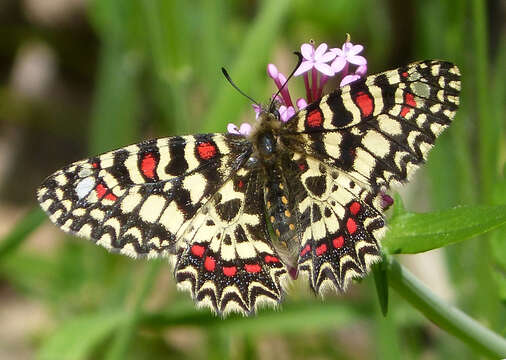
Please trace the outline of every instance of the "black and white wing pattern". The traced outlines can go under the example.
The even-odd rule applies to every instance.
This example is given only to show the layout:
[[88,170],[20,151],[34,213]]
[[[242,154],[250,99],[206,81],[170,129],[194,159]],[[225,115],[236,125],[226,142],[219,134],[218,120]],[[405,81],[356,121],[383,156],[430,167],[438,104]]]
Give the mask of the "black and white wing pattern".
[[311,104],[288,121],[281,137],[283,143],[292,153],[289,160],[285,160],[285,169],[291,169],[290,183],[297,199],[295,210],[298,217],[299,255],[298,270],[309,275],[311,286],[317,291],[326,288],[325,284],[332,285],[339,290],[345,289],[351,278],[362,276],[368,271],[369,265],[380,258],[379,241],[386,231],[383,216],[383,192],[392,185],[405,182],[425,160],[437,137],[451,122],[459,105],[460,77],[458,68],[451,63],[438,61],[423,61],[358,80],[324,97],[319,101]]
[[286,271],[270,244],[267,232],[261,192],[258,191],[258,170],[251,172],[240,168],[248,160],[252,145],[242,136],[219,134],[163,138],[144,142],[71,164],[47,178],[37,191],[38,201],[53,222],[64,231],[90,239],[109,250],[134,257],[169,257],[175,266],[175,277],[182,287],[190,289],[196,301],[222,314],[234,310],[248,313],[255,310],[259,301],[266,300],[276,303],[282,298],[281,279]]
[[[134,257],[167,257],[171,260],[179,287],[189,290],[199,306],[205,306],[222,315],[233,311],[247,314],[254,313],[260,303],[277,304],[283,297],[286,280],[298,272],[307,275],[312,289],[319,294],[330,287],[343,292],[353,278],[364,276],[372,263],[380,258],[380,241],[386,230],[383,215],[386,191],[391,185],[405,182],[425,160],[437,137],[450,123],[458,106],[460,83],[458,68],[448,62],[423,61],[356,81],[307,106],[286,123],[271,124],[276,114],[265,111],[259,116],[259,124],[251,135],[209,134],[157,139],[130,146],[71,164],[47,178],[37,191],[38,201],[54,223],[67,232],[88,238],[110,250]],[[271,224],[275,237],[270,236],[267,218]]]

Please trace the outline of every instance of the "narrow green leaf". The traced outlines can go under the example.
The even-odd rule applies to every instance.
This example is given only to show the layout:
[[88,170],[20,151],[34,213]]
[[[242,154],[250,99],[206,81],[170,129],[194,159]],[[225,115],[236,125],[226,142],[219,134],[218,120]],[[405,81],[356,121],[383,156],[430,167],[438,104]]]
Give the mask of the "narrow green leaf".
[[71,320],[59,328],[42,346],[37,354],[38,359],[65,360],[73,360],[84,359],[88,357],[93,349],[123,323],[129,314],[121,310],[114,312],[109,312],[89,314],[84,314]]
[[0,259],[7,255],[18,248],[28,236],[31,232],[35,230],[47,217],[41,209],[37,207],[33,209],[22,219],[17,223],[14,227],[4,238],[0,240]]
[[390,224],[390,230],[382,243],[383,247],[387,253],[393,254],[400,253],[418,253],[441,247],[480,235],[506,223],[506,205],[498,206],[466,206],[458,207],[447,210],[428,213],[408,213],[395,217]]
[[378,297],[382,314],[386,316],[388,312],[388,279],[386,270],[385,261],[383,260],[382,262],[375,264],[372,268],[373,273],[374,277],[376,290]]
[[[230,74],[234,80],[246,93],[257,94],[260,89],[260,85],[264,83],[267,77],[263,78],[259,77],[259,74],[265,74],[265,69],[267,65],[269,55],[273,46],[280,27],[289,9],[290,2],[286,0],[280,0],[276,1],[263,1],[260,9],[245,39],[234,64],[230,69]],[[244,107],[245,102],[239,101],[242,97],[224,80],[218,90],[203,127],[203,132],[222,130],[222,126],[233,119],[232,115],[237,115],[240,109]],[[294,65],[296,60],[294,55]]]
[[209,328],[215,331],[224,331],[238,335],[249,335],[275,333],[291,333],[298,332],[302,329],[309,330],[320,330],[339,327],[354,321],[361,316],[357,309],[342,303],[328,301],[317,304],[313,302],[291,302],[283,304],[281,309],[267,309],[259,311],[257,315],[250,317],[245,317],[238,315],[233,315],[226,318],[220,318],[208,312],[201,311],[197,312],[190,308],[173,308],[170,312],[146,314],[142,317],[142,324],[151,327],[167,327],[181,325],[185,326],[192,325]]

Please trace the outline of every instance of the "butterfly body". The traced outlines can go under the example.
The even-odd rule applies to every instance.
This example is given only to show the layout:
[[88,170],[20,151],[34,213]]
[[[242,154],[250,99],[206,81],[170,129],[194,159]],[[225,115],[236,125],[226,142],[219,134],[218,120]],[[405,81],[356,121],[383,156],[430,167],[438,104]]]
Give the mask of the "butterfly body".
[[358,80],[310,104],[286,122],[280,121],[276,109],[262,112],[249,136],[226,134],[205,134],[170,137],[146,141],[71,164],[48,177],[37,191],[38,201],[54,223],[67,232],[88,238],[112,251],[135,257],[166,257],[171,260],[179,287],[190,291],[198,305],[209,307],[222,315],[231,311],[251,313],[262,303],[277,304],[283,296],[286,282],[298,274],[304,275],[315,292],[322,293],[327,289],[345,290],[353,278],[365,276],[372,263],[381,259],[379,240],[385,235],[384,192],[392,185],[405,182],[425,160],[438,135],[449,125],[457,110],[460,90],[460,75],[453,63],[427,60]]

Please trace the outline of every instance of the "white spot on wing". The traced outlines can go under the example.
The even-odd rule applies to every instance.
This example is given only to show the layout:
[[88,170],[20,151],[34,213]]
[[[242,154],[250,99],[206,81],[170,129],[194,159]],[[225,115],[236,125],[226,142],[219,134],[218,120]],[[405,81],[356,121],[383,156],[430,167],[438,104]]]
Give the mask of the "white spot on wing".
[[79,199],[82,199],[86,197],[91,191],[94,188],[95,184],[95,179],[92,177],[87,177],[80,181],[77,185],[75,189],[77,195]]

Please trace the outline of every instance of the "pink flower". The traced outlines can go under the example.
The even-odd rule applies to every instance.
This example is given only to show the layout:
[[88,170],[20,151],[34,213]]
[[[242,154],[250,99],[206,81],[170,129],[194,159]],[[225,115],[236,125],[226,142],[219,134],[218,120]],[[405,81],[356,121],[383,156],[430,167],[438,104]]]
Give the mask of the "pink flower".
[[281,105],[278,110],[279,112],[281,121],[286,122],[294,115],[295,115],[295,110],[293,106],[289,106]]
[[301,110],[305,108],[306,106],[307,108],[307,101],[303,98],[299,98],[296,103],[297,106],[299,110]]
[[252,129],[252,126],[248,123],[242,123],[239,129],[236,124],[229,123],[227,127],[228,132],[231,134],[241,135],[245,136],[249,135]]
[[314,68],[323,74],[329,76],[333,76],[334,72],[331,68],[327,63],[331,61],[335,58],[336,54],[332,51],[327,52],[328,45],[325,43],[320,44],[316,50],[314,49],[313,45],[305,43],[301,47],[301,52],[304,59],[299,67],[293,75],[296,76],[300,75]]
[[282,89],[280,93],[284,103],[288,106],[292,106],[293,105],[291,99],[287,85],[283,87],[287,79],[286,78],[282,73],[278,71],[277,67],[273,64],[268,64],[267,68],[267,72],[269,76],[273,79],[278,89]]
[[366,74],[367,70],[367,65],[361,65],[355,70],[355,74],[348,75],[344,76],[340,83],[340,87],[342,87],[361,78]]
[[353,45],[349,40],[343,44],[342,48],[334,48],[329,51],[337,55],[331,64],[332,71],[335,73],[339,72],[344,69],[347,64],[351,64],[360,66],[362,65],[366,65],[367,63],[366,59],[362,56],[358,55],[363,49],[363,45]]

